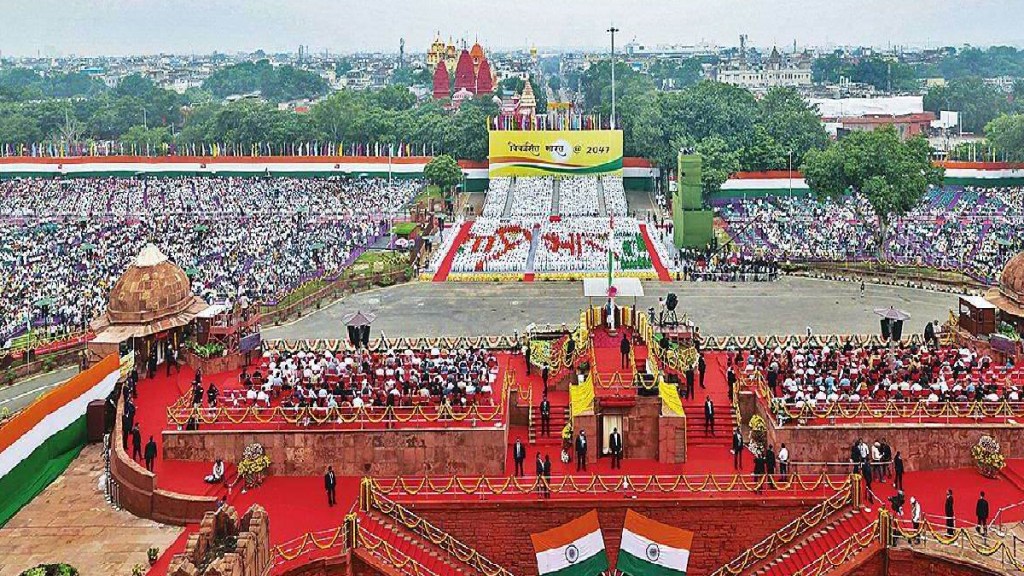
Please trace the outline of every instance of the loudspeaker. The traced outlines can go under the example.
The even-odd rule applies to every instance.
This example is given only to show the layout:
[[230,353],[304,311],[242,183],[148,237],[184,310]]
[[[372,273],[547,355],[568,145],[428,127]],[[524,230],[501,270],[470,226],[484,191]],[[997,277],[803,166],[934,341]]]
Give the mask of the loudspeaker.
[[902,335],[902,331],[904,322],[901,320],[891,321],[891,336],[892,340],[897,341],[901,340]]

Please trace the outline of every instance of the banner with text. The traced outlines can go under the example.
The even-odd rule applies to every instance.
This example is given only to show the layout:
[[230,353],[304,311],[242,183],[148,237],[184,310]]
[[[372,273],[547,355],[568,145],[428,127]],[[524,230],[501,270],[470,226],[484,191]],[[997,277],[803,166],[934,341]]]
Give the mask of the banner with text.
[[490,178],[515,176],[600,175],[606,174],[621,175],[623,167],[623,132],[616,130],[592,130],[588,131],[490,131],[489,136],[489,174]]

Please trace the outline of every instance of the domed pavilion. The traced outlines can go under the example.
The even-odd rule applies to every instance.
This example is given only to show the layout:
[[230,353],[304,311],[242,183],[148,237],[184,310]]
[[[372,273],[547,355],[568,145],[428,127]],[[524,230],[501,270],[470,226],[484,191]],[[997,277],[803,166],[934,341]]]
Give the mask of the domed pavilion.
[[181,341],[182,331],[209,305],[192,293],[189,277],[153,244],[147,244],[115,284],[109,295],[106,312],[92,322],[91,327],[97,336],[89,345],[91,359],[98,359],[115,352],[123,355],[129,348],[137,351],[137,359],[144,367],[151,354],[156,354],[158,362],[162,362],[168,344],[175,346]]
[[1024,251],[1011,258],[1002,271],[998,287],[992,289],[985,295],[985,299],[998,308],[1002,320],[1016,326],[1019,332],[1024,330]]

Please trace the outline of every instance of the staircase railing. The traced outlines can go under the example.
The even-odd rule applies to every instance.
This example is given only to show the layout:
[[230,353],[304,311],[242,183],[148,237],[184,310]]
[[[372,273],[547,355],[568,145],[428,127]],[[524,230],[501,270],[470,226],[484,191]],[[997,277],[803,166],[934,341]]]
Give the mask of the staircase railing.
[[819,576],[847,563],[858,554],[880,540],[880,528],[884,521],[884,514],[877,519],[849,537],[807,565],[794,572],[792,576]]
[[349,514],[342,525],[338,527],[309,533],[272,547],[270,560],[263,573],[264,576],[275,573],[284,565],[301,558],[304,563],[316,559],[344,555],[357,545],[356,538],[359,533],[354,514]]
[[416,560],[412,558],[379,536],[368,530],[359,530],[358,546],[384,561],[407,576],[440,576]]
[[809,530],[820,525],[836,512],[852,504],[854,499],[852,488],[848,486],[831,497],[823,501],[753,546],[745,550],[742,554],[711,574],[711,576],[727,576],[739,574],[766,559],[786,545],[790,544]]
[[471,567],[485,576],[513,576],[507,570],[487,558],[470,546],[460,541],[403,506],[387,498],[374,489],[372,484],[368,479],[364,479],[361,485],[360,506],[364,511],[375,510],[393,519],[401,525],[452,555],[457,560]]
[[1010,568],[1017,571],[1024,571],[1024,546],[1017,546],[1022,540],[1011,530],[999,531],[993,527],[980,527],[976,525],[961,526],[950,529],[942,522],[938,524],[924,518],[915,529],[911,523],[890,517],[887,545],[893,547],[898,546],[902,538],[903,543],[917,549],[941,555],[988,565],[998,565],[1000,569]]

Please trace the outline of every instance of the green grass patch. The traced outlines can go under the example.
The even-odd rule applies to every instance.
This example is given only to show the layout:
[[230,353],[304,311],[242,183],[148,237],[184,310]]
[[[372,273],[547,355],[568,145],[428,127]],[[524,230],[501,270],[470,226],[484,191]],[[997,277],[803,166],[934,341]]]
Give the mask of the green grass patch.
[[439,187],[435,185],[427,185],[416,197],[414,202],[423,202],[438,199],[443,199],[444,195]]
[[407,237],[415,231],[419,226],[419,224],[412,222],[401,222],[393,227],[393,231],[396,236]]

